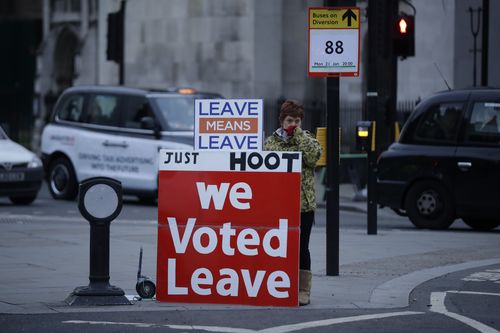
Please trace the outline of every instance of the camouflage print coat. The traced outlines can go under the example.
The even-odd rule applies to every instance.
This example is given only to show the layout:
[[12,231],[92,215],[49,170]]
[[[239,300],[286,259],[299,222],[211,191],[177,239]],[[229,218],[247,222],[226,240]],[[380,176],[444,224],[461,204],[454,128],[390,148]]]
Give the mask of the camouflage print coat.
[[314,177],[314,170],[316,163],[320,157],[322,148],[317,140],[307,131],[305,131],[300,128],[296,128],[292,137],[288,139],[282,128],[278,128],[271,136],[266,139],[265,146],[265,150],[272,151],[298,151],[302,152],[301,194],[301,212],[306,212],[316,210],[315,182]]

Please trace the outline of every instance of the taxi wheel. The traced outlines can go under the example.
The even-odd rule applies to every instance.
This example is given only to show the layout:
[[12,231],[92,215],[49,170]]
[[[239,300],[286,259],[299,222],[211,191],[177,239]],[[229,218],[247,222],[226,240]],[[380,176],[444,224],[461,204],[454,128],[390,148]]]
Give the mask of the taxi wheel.
[[53,198],[55,199],[72,200],[76,198],[77,194],[77,185],[76,180],[75,173],[70,161],[66,158],[63,157],[55,159],[50,165],[49,168],[49,175],[48,182],[50,192]]
[[405,206],[407,214],[410,220],[417,228],[440,229],[447,229],[455,220],[454,206],[453,201],[451,196],[445,187],[436,181],[422,181],[414,184],[410,189],[407,194],[405,202]]
[[9,197],[10,200],[13,204],[18,205],[28,205],[32,203],[36,198],[37,197],[37,193],[33,195],[24,196],[18,197]]
[[462,218],[463,220],[467,225],[473,229],[482,231],[486,231],[491,230],[499,226],[500,226],[500,219],[493,219],[471,218]]

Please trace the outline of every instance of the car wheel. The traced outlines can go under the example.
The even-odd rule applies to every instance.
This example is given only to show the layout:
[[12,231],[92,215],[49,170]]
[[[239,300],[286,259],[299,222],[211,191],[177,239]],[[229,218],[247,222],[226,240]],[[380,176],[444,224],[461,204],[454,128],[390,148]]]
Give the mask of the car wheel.
[[34,194],[32,195],[27,196],[23,196],[17,197],[18,196],[13,197],[9,197],[10,201],[15,204],[18,205],[28,205],[30,204],[36,199],[37,195],[38,194]]
[[66,158],[57,158],[50,164],[49,169],[49,173],[48,182],[50,192],[53,198],[56,199],[72,200],[76,198],[77,192],[77,184],[74,170],[70,161]]
[[405,202],[405,206],[407,214],[410,220],[417,228],[440,229],[446,229],[455,221],[454,208],[454,204],[451,196],[445,187],[439,183],[434,181],[422,181],[414,184],[410,189],[407,194]]
[[486,231],[491,230],[499,226],[500,226],[500,219],[494,219],[474,218],[462,218],[465,223],[473,229],[482,231]]

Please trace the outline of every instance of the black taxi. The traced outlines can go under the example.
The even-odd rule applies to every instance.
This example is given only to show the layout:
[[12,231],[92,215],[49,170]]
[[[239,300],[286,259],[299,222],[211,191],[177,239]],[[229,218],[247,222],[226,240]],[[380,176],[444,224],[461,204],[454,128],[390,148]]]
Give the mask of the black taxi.
[[382,206],[387,206],[402,214],[406,214],[417,228],[446,229],[459,217],[473,229],[484,230],[493,229],[500,225],[500,89],[484,89],[453,90],[438,93],[420,102],[410,116],[402,130],[399,140],[378,157],[378,203]]

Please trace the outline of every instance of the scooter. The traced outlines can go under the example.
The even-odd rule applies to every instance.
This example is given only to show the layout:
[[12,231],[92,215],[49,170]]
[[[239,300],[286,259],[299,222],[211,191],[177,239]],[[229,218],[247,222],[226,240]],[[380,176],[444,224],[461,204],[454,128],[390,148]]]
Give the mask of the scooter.
[[136,290],[139,296],[144,299],[150,299],[154,297],[156,293],[156,287],[154,283],[149,277],[141,275],[142,263],[143,249],[142,247],[140,248],[139,265],[137,275],[137,277]]

